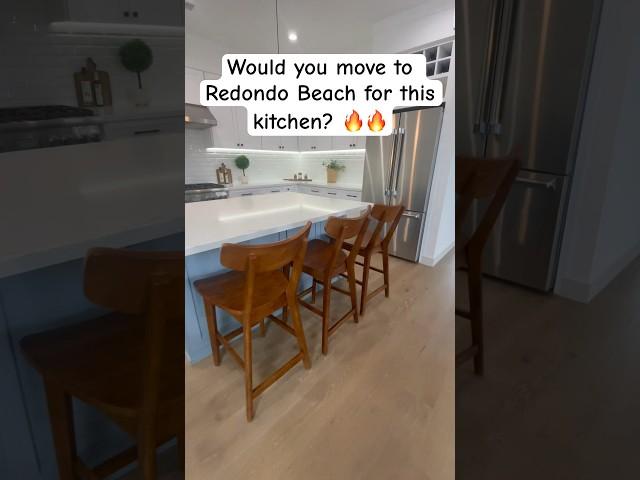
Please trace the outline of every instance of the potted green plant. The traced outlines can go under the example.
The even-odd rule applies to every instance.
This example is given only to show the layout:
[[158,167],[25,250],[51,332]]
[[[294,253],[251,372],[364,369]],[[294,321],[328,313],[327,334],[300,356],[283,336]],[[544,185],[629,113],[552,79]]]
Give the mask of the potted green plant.
[[138,82],[138,88],[134,91],[132,96],[135,104],[138,106],[145,106],[149,104],[151,99],[148,91],[143,88],[141,77],[141,73],[147,70],[153,64],[153,54],[151,48],[143,41],[139,39],[133,39],[122,45],[119,50],[119,54],[122,65],[129,71],[136,73]]
[[323,166],[327,167],[326,168],[327,176],[327,183],[336,183],[337,179],[337,173],[345,169],[347,167],[334,159],[332,159],[328,162],[323,162]]
[[238,155],[234,160],[235,165],[238,169],[242,170],[241,183],[246,185],[248,182],[248,178],[245,171],[250,166],[250,162],[247,156],[243,155]]

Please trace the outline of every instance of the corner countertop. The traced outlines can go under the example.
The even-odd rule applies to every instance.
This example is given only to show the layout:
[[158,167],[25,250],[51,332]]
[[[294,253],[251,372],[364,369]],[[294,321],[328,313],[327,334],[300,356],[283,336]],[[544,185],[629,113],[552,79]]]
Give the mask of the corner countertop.
[[256,196],[240,197],[210,201],[189,203],[185,205],[185,256],[191,255],[220,248],[224,242],[237,243],[284,231],[302,226],[308,221],[315,223],[323,221],[332,215],[356,216],[370,204],[363,202],[309,195],[295,192],[286,192]]
[[288,186],[295,185],[310,186],[353,191],[362,191],[362,185],[349,183],[330,183],[319,181],[296,181],[274,180],[272,181],[263,181],[253,182],[246,184],[233,184],[226,187],[230,190],[243,190],[257,188],[262,188],[280,186]]

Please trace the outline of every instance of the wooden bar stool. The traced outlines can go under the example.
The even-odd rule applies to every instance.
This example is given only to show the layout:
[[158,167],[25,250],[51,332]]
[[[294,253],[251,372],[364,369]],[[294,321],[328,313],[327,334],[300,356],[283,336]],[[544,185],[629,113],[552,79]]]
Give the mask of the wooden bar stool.
[[[284,374],[302,360],[305,368],[309,369],[311,365],[297,304],[296,291],[302,269],[311,224],[309,221],[295,236],[284,241],[261,245],[223,244],[221,251],[220,261],[230,272],[199,280],[193,284],[202,297],[207,317],[214,364],[220,365],[220,346],[221,343],[245,372],[246,420],[251,421],[254,415],[254,400]],[[252,328],[259,324],[263,334],[266,316],[297,339],[299,352],[257,386],[253,388],[252,369]],[[240,327],[225,335],[218,333],[215,307],[222,308],[240,323]],[[230,345],[230,341],[242,333],[244,340],[244,358]],[[280,319],[271,314],[281,308],[287,308],[292,315],[293,328],[284,319]]]
[[[143,252],[102,248],[89,250],[85,263],[84,288],[86,297],[94,303],[113,312],[92,320],[24,337],[21,341],[21,347],[30,363],[43,376],[56,455],[59,479],[104,478],[137,459],[143,478],[149,480],[156,479],[156,447],[177,436],[180,450],[184,451],[184,286],[184,252]],[[72,396],[98,409],[136,441],[137,445],[91,468],[77,455],[74,430]]]
[[[457,195],[455,224],[456,234],[456,270],[466,269],[468,278],[469,312],[456,308],[456,315],[469,319],[471,324],[472,345],[456,354],[456,367],[473,358],[475,374],[482,375],[484,371],[484,348],[482,292],[482,253],[494,225],[503,206],[518,171],[518,160],[512,157],[492,159],[485,159],[457,156],[456,161],[456,173],[455,186]],[[462,232],[462,227],[473,203],[480,199],[491,199],[481,219],[469,237]]]
[[[359,265],[363,267],[362,280],[356,280],[357,284],[361,286],[361,294],[360,315],[364,315],[366,302],[384,289],[386,297],[389,297],[389,271],[388,250],[389,244],[396,230],[404,209],[402,205],[394,206],[390,206],[379,204],[374,204],[370,217],[377,221],[374,229],[371,228],[371,222],[364,235],[360,248],[356,250],[358,255],[363,257],[363,262],[355,262]],[[371,270],[383,274],[384,284],[368,294],[369,271]],[[381,269],[371,266],[371,260],[372,256],[378,253],[382,255],[383,268]],[[349,250],[353,250],[353,243],[347,241],[343,243],[343,248]],[[383,233],[386,226],[386,234]]]
[[[309,244],[304,261],[303,271],[313,278],[312,286],[299,294],[300,304],[314,313],[322,317],[323,326],[322,335],[322,352],[325,356],[328,352],[328,339],[345,320],[352,316],[357,324],[358,320],[358,312],[356,294],[355,262],[358,250],[367,227],[370,206],[362,215],[356,218],[346,218],[330,217],[325,224],[325,233],[330,239],[329,243],[318,239],[312,240]],[[330,295],[332,289],[349,296],[351,300],[351,309],[332,325],[329,325],[330,315]],[[312,293],[312,303],[315,303],[317,282],[323,285],[323,297],[322,310],[301,299],[310,292]],[[332,284],[332,279],[337,276],[346,273],[349,284],[349,291],[343,289]],[[354,243],[355,249],[347,256],[342,249],[344,241],[355,237]]]

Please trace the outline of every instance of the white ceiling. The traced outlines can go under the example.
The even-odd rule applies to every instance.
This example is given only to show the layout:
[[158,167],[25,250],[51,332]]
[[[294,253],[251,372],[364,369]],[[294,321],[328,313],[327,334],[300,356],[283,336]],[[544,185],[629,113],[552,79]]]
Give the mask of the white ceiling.
[[[278,0],[280,51],[284,53],[337,53],[370,52],[373,24],[397,13],[429,3],[434,13],[453,6],[453,0]],[[196,5],[192,11],[186,11],[186,28],[188,33],[207,38],[235,53],[270,53],[276,51],[276,39],[275,0],[188,0]],[[298,41],[292,44],[286,37],[291,29],[298,34]]]

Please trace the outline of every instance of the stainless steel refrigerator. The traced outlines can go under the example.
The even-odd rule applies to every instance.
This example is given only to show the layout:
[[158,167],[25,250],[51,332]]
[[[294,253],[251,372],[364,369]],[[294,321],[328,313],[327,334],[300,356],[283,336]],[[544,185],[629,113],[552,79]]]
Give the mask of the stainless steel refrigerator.
[[403,205],[405,209],[390,246],[389,254],[416,262],[419,256],[440,133],[444,106],[398,110],[394,111],[392,135],[383,137],[367,137],[362,197],[362,201],[390,205]]
[[[521,159],[521,168],[484,252],[484,269],[489,275],[544,291],[552,290],[554,284],[567,203],[601,7],[601,0],[456,0],[457,91],[456,104],[456,153],[487,158],[517,153]],[[467,228],[470,232],[481,217],[485,204],[479,203]]]

